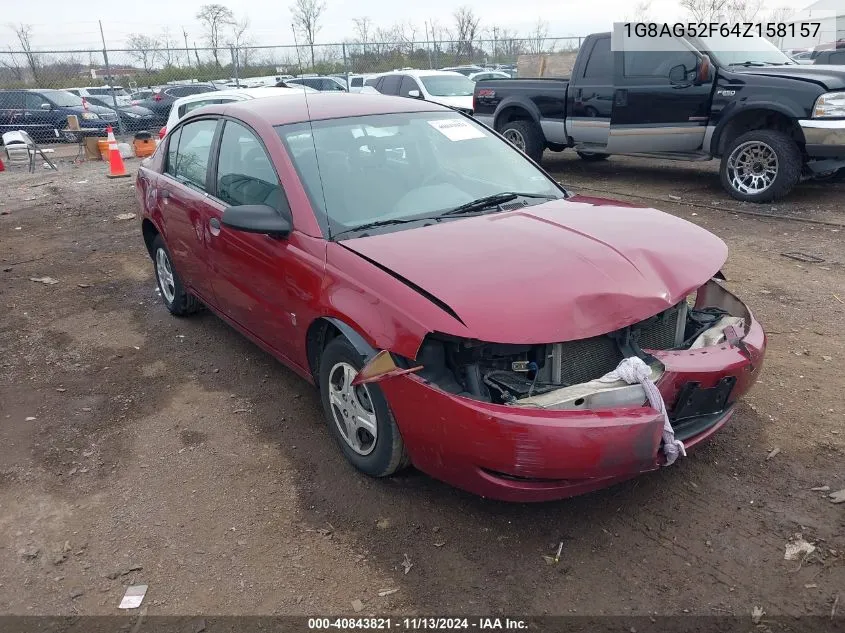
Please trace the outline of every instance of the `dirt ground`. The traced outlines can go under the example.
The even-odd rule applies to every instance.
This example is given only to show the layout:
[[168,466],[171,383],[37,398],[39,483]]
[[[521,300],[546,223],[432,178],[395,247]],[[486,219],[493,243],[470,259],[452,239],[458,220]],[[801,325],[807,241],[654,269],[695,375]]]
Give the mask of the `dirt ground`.
[[[503,504],[464,494],[413,470],[387,480],[369,480],[349,467],[327,433],[315,390],[209,313],[175,320],[160,303],[137,219],[119,220],[116,215],[137,212],[131,179],[106,180],[102,162],[30,174],[15,169],[0,176],[0,614],[115,614],[126,585],[149,584],[145,604],[150,614],[353,614],[352,601],[362,600],[364,614],[704,614],[749,616],[754,606],[771,615],[826,615],[845,606],[845,506],[834,504],[813,487],[845,488],[845,410],[840,366],[845,360],[844,185],[802,185],[787,202],[761,206],[739,204],[721,192],[714,165],[653,162],[622,158],[588,164],[567,153],[547,156],[546,167],[575,191],[651,205],[699,224],[721,236],[732,249],[725,270],[730,286],[750,305],[770,335],[764,376],[729,425],[708,444],[674,466],[594,494],[559,502],[534,505]],[[802,561],[784,561],[785,545],[799,533],[817,549]],[[794,250],[824,259],[811,264],[782,256]],[[559,565],[543,562],[563,544]],[[59,282],[51,285],[30,280],[47,276]]]

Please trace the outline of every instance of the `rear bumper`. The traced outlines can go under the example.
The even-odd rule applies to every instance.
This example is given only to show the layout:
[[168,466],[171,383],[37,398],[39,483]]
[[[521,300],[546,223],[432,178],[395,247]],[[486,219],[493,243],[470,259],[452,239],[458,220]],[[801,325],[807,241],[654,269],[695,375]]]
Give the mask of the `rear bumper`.
[[799,120],[805,139],[805,148],[808,155],[812,158],[845,158],[845,119],[839,120],[809,119],[807,120]]
[[[661,448],[662,420],[657,411],[648,406],[593,410],[558,411],[526,408],[481,402],[443,392],[414,375],[406,375],[381,382],[413,463],[418,468],[436,478],[479,495],[507,501],[539,501],[565,498],[596,490],[658,468],[664,460]],[[693,381],[708,389],[727,376],[737,379],[728,404],[720,413],[685,420],[676,426],[687,448],[692,449],[721,428],[733,415],[735,401],[751,387],[761,369],[766,342],[762,327],[751,318],[749,330],[743,340],[744,349],[727,344],[689,351],[654,353],[666,367],[658,386],[670,411],[682,386]]]

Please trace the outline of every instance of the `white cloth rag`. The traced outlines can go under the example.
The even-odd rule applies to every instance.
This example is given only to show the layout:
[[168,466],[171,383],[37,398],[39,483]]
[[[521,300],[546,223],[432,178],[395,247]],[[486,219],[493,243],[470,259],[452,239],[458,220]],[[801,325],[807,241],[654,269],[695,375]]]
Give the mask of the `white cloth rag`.
[[603,382],[615,382],[621,380],[628,384],[639,383],[643,387],[650,405],[660,413],[663,418],[663,450],[666,457],[666,466],[673,464],[679,455],[686,456],[684,444],[679,440],[675,439],[674,431],[671,425],[662,396],[651,378],[651,369],[640,357],[630,357],[623,359],[615,369],[598,379]]

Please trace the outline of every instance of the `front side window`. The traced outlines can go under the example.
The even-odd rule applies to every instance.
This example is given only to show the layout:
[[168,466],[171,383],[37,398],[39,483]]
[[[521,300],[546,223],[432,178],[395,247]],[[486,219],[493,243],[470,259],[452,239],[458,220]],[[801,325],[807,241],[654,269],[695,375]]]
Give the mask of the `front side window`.
[[[331,236],[374,222],[436,217],[454,208],[487,196],[509,192],[525,193],[537,198],[526,198],[526,205],[548,198],[563,198],[564,194],[557,185],[509,144],[474,122],[451,112],[422,112],[376,115],[281,126],[277,129],[288,150],[324,231]],[[409,225],[397,224],[378,230],[401,230]]]
[[384,79],[377,89],[384,94],[391,95],[396,95],[398,94],[402,76],[400,75],[387,75],[381,79]]
[[69,92],[61,90],[44,91],[44,96],[57,107],[82,107],[83,103],[80,97]]
[[435,96],[447,97],[454,96],[472,96],[474,89],[474,82],[465,76],[449,75],[432,75],[420,77],[420,80],[429,94]]
[[176,168],[178,148],[180,138],[183,128],[179,127],[176,131],[172,133],[168,141],[166,173],[174,177],[176,176]]
[[668,82],[670,71],[677,66],[684,66],[687,72],[695,70],[698,60],[697,56],[688,50],[681,50],[677,51],[625,51],[624,56],[623,72],[626,77],[648,77],[659,78]]
[[217,197],[224,202],[234,206],[243,205],[268,205],[278,210],[282,208],[283,193],[275,170],[263,146],[252,132],[244,126],[232,121],[227,121],[222,134],[218,161],[216,191]]
[[410,97],[410,91],[414,90],[419,91],[419,87],[417,83],[413,77],[408,76],[404,76],[401,83],[400,92],[400,96],[406,97]]
[[25,106],[26,110],[36,110],[41,109],[42,104],[48,104],[47,100],[39,94],[29,92],[31,93],[26,93]]
[[175,162],[175,177],[182,182],[206,190],[206,177],[211,147],[218,120],[207,119],[189,123],[182,127]]

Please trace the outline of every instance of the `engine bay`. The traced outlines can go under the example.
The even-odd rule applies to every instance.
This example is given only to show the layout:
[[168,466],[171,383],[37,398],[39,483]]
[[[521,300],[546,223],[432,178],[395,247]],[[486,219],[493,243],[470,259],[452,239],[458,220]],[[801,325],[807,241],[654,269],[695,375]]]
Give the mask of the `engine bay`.
[[638,356],[651,366],[653,380],[662,374],[662,365],[650,354],[649,350],[684,350],[722,343],[730,327],[743,327],[745,314],[731,306],[698,306],[693,295],[660,313],[616,331],[586,339],[537,345],[517,345],[485,342],[436,334],[427,336],[416,359],[423,367],[418,375],[447,392],[482,401],[510,405],[550,408],[594,408],[642,401],[642,389],[637,386],[600,383],[596,380],[614,369],[624,357]]

